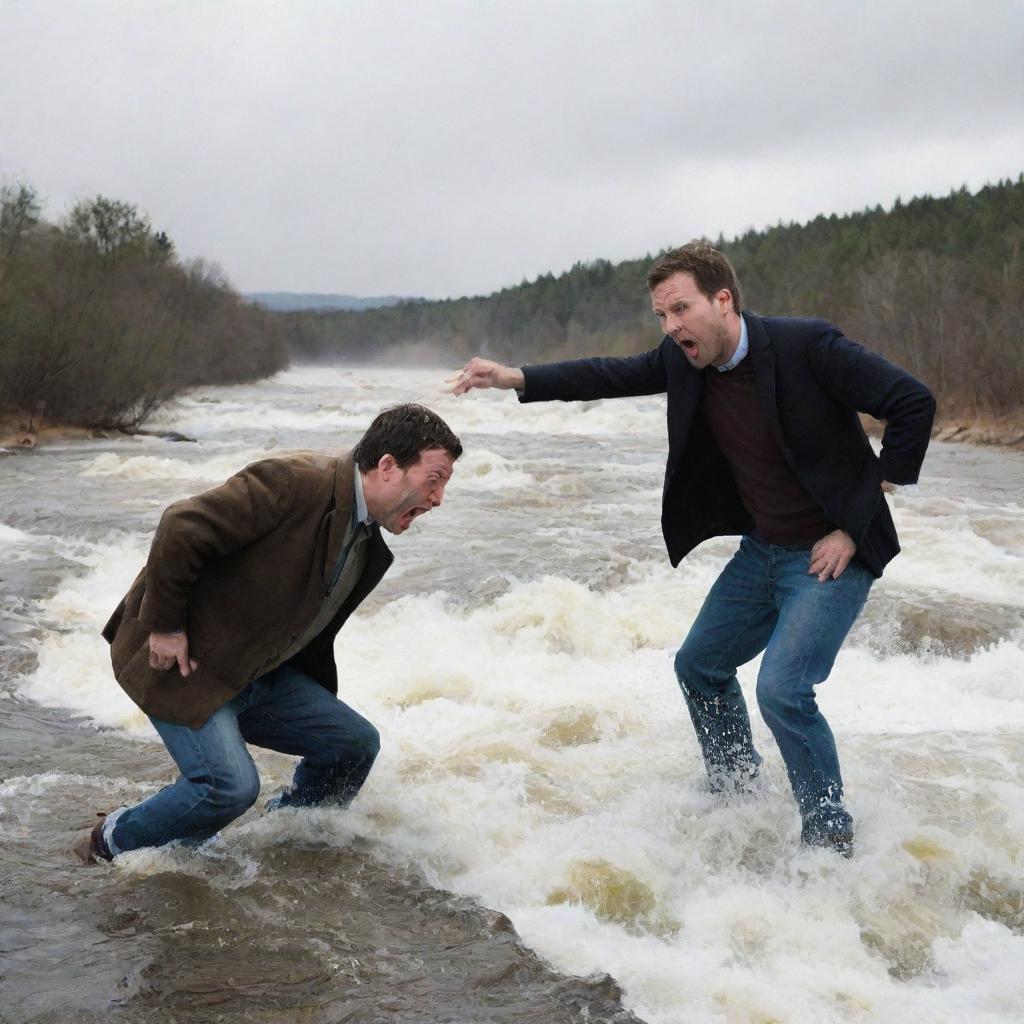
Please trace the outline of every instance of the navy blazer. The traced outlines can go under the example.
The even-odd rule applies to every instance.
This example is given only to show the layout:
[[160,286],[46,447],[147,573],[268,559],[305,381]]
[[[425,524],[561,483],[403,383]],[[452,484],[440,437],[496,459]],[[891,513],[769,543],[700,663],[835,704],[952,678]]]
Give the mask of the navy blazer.
[[[882,479],[897,484],[915,484],[928,445],[936,404],[928,388],[897,366],[847,338],[825,319],[764,317],[745,311],[752,365],[764,420],[790,468],[830,521],[847,532],[857,544],[856,557],[877,577],[900,549],[893,521],[880,487]],[[599,357],[524,367],[523,402],[588,400],[667,393],[668,458],[663,489],[662,528],[672,566],[708,537],[752,532],[754,522],[740,500],[730,468],[700,412],[704,373],[692,367],[674,341],[667,336],[656,349],[628,357]],[[861,426],[858,411],[886,421],[880,456],[875,455]]]

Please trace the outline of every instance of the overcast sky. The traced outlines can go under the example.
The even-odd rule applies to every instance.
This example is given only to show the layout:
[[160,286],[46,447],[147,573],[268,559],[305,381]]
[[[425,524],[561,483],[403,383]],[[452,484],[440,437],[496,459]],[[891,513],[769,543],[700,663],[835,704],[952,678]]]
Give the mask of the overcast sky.
[[46,200],[46,216],[57,220],[76,199],[101,193],[136,203],[176,241],[180,254],[216,260],[239,289],[448,296],[489,291],[596,257],[623,260],[689,240],[794,220],[1014,177],[1024,171],[1024,0],[842,2],[533,0],[281,0],[0,1],[0,179],[30,181]]

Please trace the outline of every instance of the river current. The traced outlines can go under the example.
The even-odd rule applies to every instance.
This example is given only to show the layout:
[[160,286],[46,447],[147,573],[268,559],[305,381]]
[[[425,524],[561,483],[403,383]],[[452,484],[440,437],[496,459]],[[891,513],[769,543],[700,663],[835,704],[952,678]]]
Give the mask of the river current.
[[[196,438],[192,444],[147,437],[80,442],[0,455],[0,1020],[15,1021],[648,1021],[652,1024],[816,1024],[846,1022],[1002,1024],[1024,1020],[1024,454],[933,443],[919,484],[889,497],[904,549],[875,588],[818,699],[836,734],[858,845],[852,861],[800,846],[798,820],[775,744],[754,711],[755,742],[766,759],[766,784],[756,797],[723,801],[705,791],[695,739],[672,672],[672,655],[736,541],[709,541],[672,571],[659,532],[660,487],[666,448],[663,398],[520,406],[508,393],[442,394],[442,372],[300,366],[256,385],[198,390],[162,408],[152,426]],[[146,719],[113,682],[100,628],[142,564],[161,508],[270,453],[347,449],[382,406],[420,400],[442,413],[466,445],[443,505],[390,543],[397,562],[336,641],[342,696],[381,729],[383,750],[363,792],[350,809],[249,813],[202,848],[137,851],[105,866],[80,867],[67,854],[75,831],[99,811],[138,800],[172,779],[173,767]],[[288,781],[293,759],[257,751],[265,794]],[[751,708],[757,661],[739,672]]]

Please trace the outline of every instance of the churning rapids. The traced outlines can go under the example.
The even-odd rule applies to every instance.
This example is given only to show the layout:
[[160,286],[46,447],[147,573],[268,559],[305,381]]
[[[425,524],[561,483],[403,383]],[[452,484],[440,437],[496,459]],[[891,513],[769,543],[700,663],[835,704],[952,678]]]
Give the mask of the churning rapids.
[[[662,399],[521,407],[508,394],[442,395],[439,372],[303,367],[256,385],[199,390],[163,409],[157,424],[198,438],[197,445],[147,438],[96,441],[0,455],[0,1020],[16,1022],[304,1021],[647,1021],[653,1024],[822,1024],[826,1022],[1020,1022],[1024,1002],[1024,455],[934,443],[919,484],[891,498],[904,550],[875,589],[819,698],[837,736],[859,843],[852,862],[798,845],[798,822],[775,746],[755,714],[755,738],[766,757],[768,784],[758,797],[723,804],[705,792],[694,736],[672,673],[672,655],[735,541],[712,541],[671,571],[657,525],[665,444]],[[268,453],[348,448],[378,409],[401,400],[425,401],[447,418],[466,445],[443,506],[391,543],[397,564],[337,640],[343,696],[381,728],[383,750],[364,792],[348,811],[251,812],[199,851],[168,848],[125,855],[112,866],[80,867],[67,854],[73,831],[99,810],[140,799],[173,777],[170,762],[145,719],[114,684],[99,629],[142,563],[161,508]],[[265,793],[290,777],[291,758],[258,752]],[[740,671],[745,688],[753,687],[756,663]]]

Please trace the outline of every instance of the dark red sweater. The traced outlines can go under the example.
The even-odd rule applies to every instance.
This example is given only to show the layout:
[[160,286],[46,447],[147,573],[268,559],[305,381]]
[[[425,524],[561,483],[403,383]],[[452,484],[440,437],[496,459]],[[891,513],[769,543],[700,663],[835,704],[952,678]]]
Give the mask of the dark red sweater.
[[833,529],[819,506],[804,489],[783,457],[768,428],[759,404],[751,361],[747,356],[732,370],[721,372],[713,367],[706,368],[702,410],[715,440],[732,469],[740,498],[754,520],[758,536],[770,543],[782,545],[814,543]]

